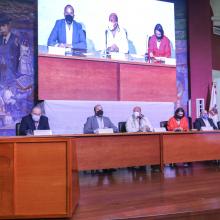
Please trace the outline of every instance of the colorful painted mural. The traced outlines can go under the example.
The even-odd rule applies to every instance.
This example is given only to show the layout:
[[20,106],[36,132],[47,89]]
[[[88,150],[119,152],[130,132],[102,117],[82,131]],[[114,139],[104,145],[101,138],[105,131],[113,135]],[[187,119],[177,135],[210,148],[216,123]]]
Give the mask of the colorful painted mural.
[[33,106],[34,98],[34,89],[35,87],[34,80],[34,24],[36,21],[36,5],[34,0],[30,1],[24,0],[2,0],[0,3],[0,10],[1,14],[0,21],[0,135],[15,135],[15,124],[20,121],[21,117],[28,113]]

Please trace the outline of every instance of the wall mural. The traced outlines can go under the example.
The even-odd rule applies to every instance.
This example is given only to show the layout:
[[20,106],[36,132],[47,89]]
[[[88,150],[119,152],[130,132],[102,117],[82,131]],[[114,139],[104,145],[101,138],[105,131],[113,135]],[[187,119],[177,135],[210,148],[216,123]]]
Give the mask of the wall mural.
[[1,14],[0,21],[0,135],[15,135],[15,124],[20,121],[21,117],[28,113],[33,106],[34,98],[34,24],[36,21],[36,5],[34,0],[0,0],[0,10]]
[[176,107],[182,106],[187,112],[188,98],[189,100],[188,75],[188,59],[187,52],[188,54],[187,47],[187,18],[186,20],[187,14],[186,1],[184,0],[173,0],[175,1],[170,1],[175,3],[175,28],[176,50],[176,58],[177,64],[176,62],[177,90],[177,98]]

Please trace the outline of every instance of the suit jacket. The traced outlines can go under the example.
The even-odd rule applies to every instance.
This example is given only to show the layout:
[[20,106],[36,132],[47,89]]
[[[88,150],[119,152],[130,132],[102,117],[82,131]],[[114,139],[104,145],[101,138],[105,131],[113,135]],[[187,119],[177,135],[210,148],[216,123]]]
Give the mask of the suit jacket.
[[[60,19],[62,20],[57,20],[53,29],[48,39],[48,46],[53,46],[58,43],[66,43],[66,24],[65,19]],[[81,25],[81,24],[73,20],[73,24],[72,22],[73,27],[72,46],[75,49],[86,49],[86,37]]]
[[3,57],[6,59],[6,63],[8,67],[8,71],[9,69],[11,70],[11,74],[8,74],[8,72],[6,77],[10,78],[12,76],[10,75],[15,76],[16,74],[18,69],[20,53],[20,48],[19,41],[17,36],[11,32],[11,34],[6,44],[4,46],[3,41],[3,36],[0,36],[0,45],[6,49],[8,57]]
[[[36,130],[35,122],[33,120],[31,114],[29,114],[29,115],[22,118],[20,127],[19,132],[20,135],[25,135],[27,134],[27,130],[32,130],[30,131]],[[41,116],[40,119],[39,124],[37,129],[40,130],[48,130],[50,129],[48,121],[48,118],[45,116]]]
[[[206,125],[202,118],[197,118],[194,123],[194,125],[195,129],[200,130],[201,130],[201,127],[205,127]],[[212,128],[213,126],[213,129],[217,129],[217,128],[212,119],[210,118],[208,118],[209,123]]]
[[[84,133],[87,134],[93,134],[95,130],[99,128],[96,116],[90,116],[92,117],[88,117],[86,123],[84,125]],[[114,125],[108,117],[103,116],[104,127],[111,128],[112,128],[114,132],[118,132],[118,128]]]
[[171,56],[171,48],[169,39],[164,35],[162,39],[161,40],[159,48],[157,48],[157,39],[155,35],[154,35],[150,38],[149,42],[148,53],[151,53],[152,52],[155,57],[165,57],[170,58]]

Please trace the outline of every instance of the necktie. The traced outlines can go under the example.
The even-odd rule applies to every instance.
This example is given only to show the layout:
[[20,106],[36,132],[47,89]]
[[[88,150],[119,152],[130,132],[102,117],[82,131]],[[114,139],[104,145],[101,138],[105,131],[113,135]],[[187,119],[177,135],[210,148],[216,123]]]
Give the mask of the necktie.
[[6,42],[6,39],[4,37],[3,39],[3,43],[5,46]]

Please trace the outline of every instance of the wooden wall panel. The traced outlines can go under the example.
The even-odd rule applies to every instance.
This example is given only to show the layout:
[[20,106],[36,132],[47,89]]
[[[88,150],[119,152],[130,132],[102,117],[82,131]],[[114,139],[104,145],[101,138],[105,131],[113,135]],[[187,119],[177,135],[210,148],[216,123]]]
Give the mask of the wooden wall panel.
[[171,134],[163,135],[163,157],[164,163],[181,162],[201,161],[206,160],[219,160],[220,158],[220,134],[218,133],[196,133],[192,134]]
[[67,201],[67,153],[67,142],[57,142],[51,143],[43,142],[41,143],[17,143],[15,150],[15,159],[16,157],[15,166],[15,214],[18,215],[42,216],[51,215],[63,215],[67,213],[68,206]]
[[78,169],[83,170],[111,168],[124,167],[133,166],[137,166],[149,164],[160,164],[160,146],[159,135],[148,135],[144,136],[139,135],[135,136],[105,136],[107,137],[100,136],[88,137],[76,138],[76,148],[78,164]]
[[162,66],[158,65],[144,65],[124,64],[120,64],[120,101],[134,101],[165,102],[175,102],[177,98],[176,85],[176,68],[164,65]]
[[79,60],[66,57],[63,58],[59,57],[44,57],[39,56],[38,81],[39,99],[46,100],[100,100],[113,101],[118,100],[118,74],[117,63],[95,61],[83,60]]
[[13,179],[13,175],[14,164],[13,159],[14,161],[13,154],[13,143],[0,143],[0,216],[5,216],[14,214],[13,213],[14,206],[13,203],[13,186],[14,188]]

